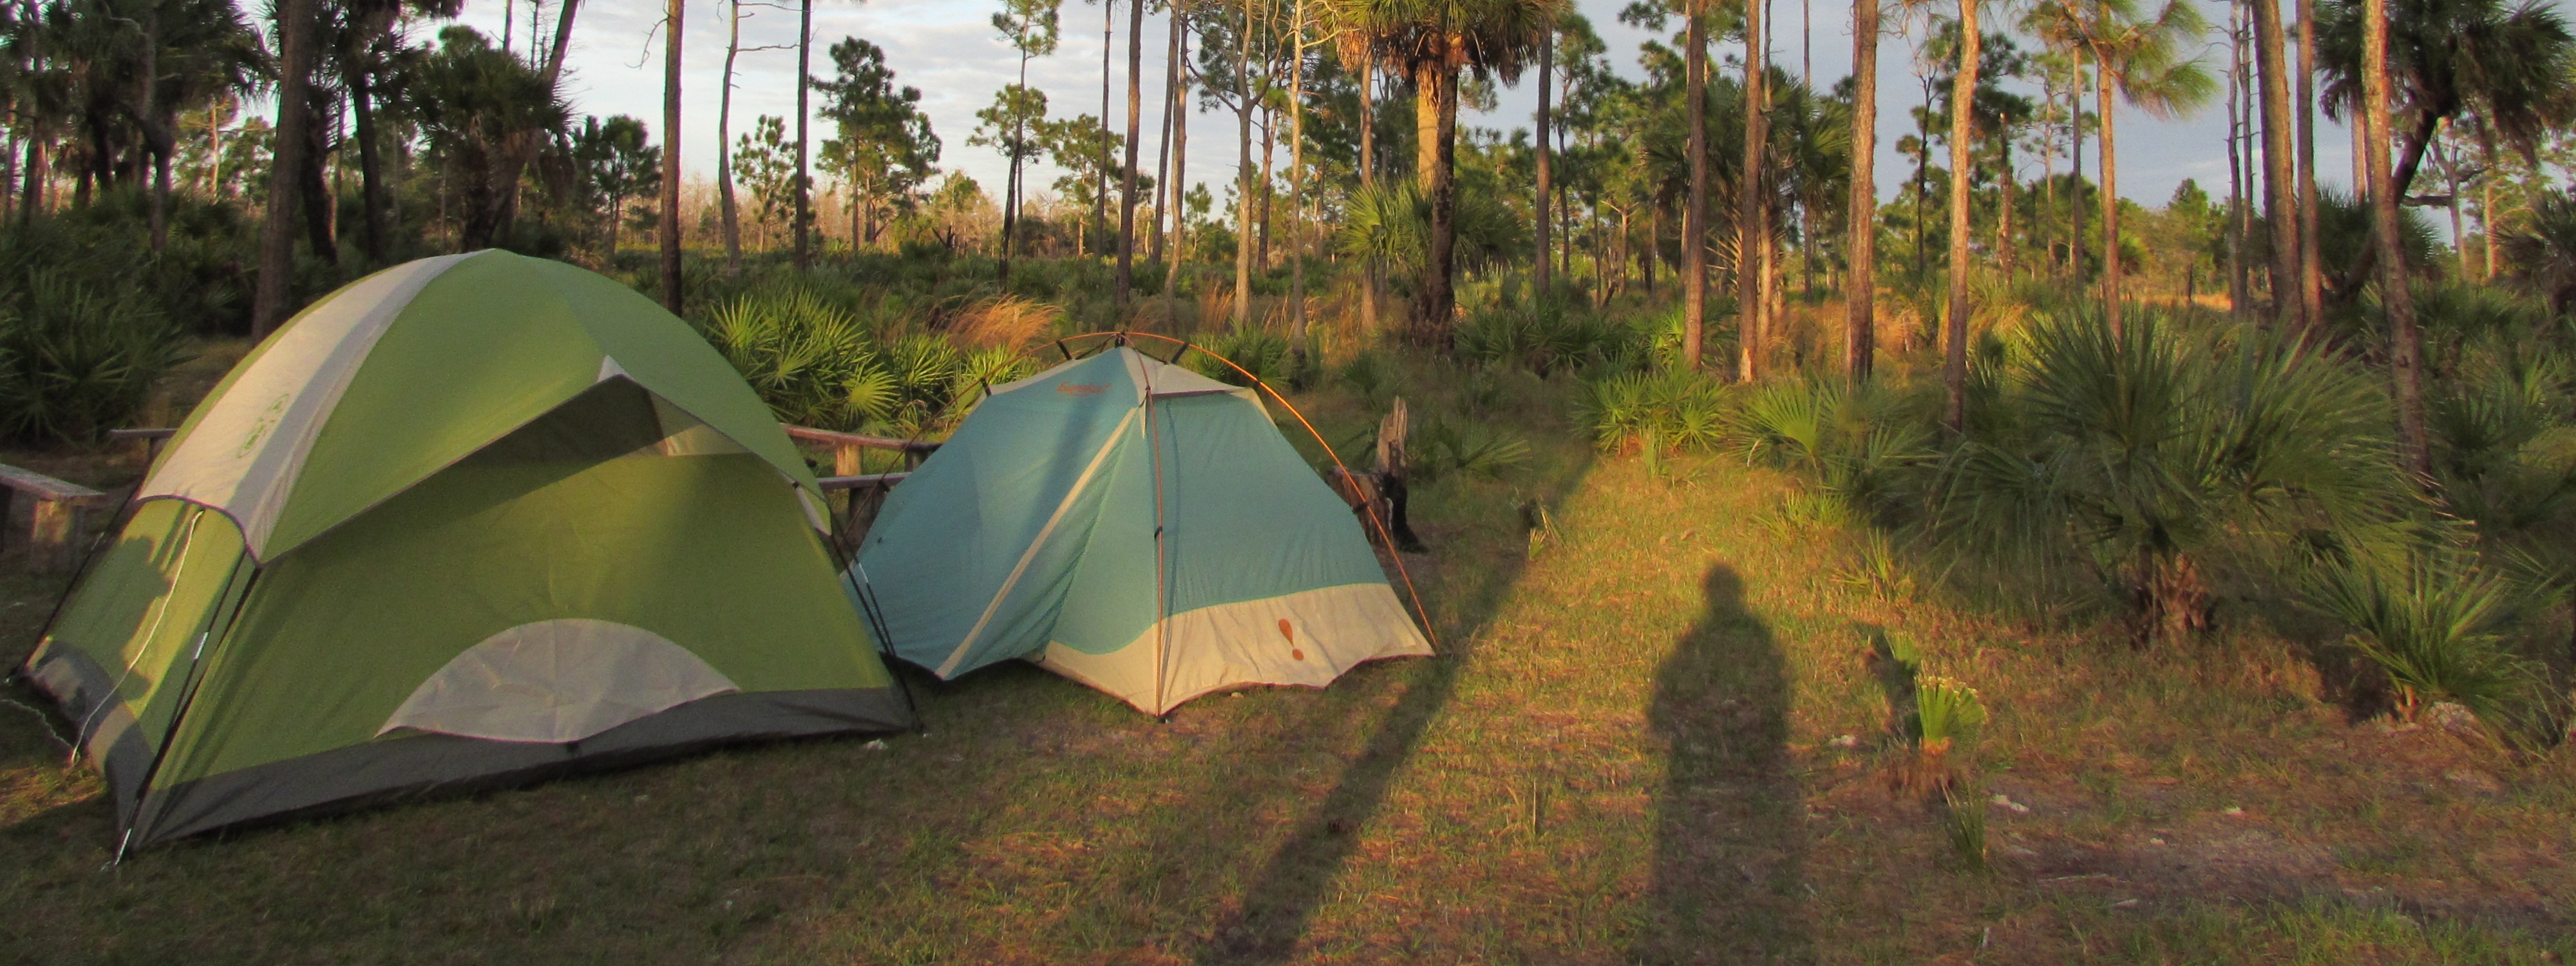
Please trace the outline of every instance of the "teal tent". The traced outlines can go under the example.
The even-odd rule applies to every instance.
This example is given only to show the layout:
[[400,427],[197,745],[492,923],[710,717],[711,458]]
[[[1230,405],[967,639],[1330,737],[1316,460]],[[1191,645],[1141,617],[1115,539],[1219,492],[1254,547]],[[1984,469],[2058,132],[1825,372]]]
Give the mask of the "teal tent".
[[891,492],[850,573],[856,591],[874,598],[893,652],[947,679],[1012,657],[1029,659],[1156,715],[1210,691],[1247,683],[1323,686],[1359,662],[1431,651],[1392,589],[1354,514],[1282,437],[1253,390],[1220,383],[1119,346],[994,389],[941,449]]

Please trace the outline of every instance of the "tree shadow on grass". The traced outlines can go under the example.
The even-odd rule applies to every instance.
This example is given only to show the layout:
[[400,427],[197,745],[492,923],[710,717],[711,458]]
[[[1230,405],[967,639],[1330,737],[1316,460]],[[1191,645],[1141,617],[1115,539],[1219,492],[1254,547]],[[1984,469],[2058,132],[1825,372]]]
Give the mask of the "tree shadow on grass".
[[[1380,712],[1340,724],[1348,743],[1341,745],[1342,771],[1327,793],[1296,817],[1290,831],[1258,866],[1238,899],[1212,925],[1193,958],[1198,963],[1277,963],[1296,957],[1318,907],[1360,843],[1362,830],[1378,815],[1395,780],[1415,754],[1427,730],[1443,714],[1474,657],[1473,640],[1498,611],[1527,564],[1523,546],[1481,546],[1465,526],[1432,536],[1444,561],[1440,572],[1423,588],[1441,632],[1441,655],[1403,667],[1385,687],[1399,690]],[[1591,468],[1588,451],[1538,487],[1548,504],[1570,493]],[[1495,561],[1489,569],[1464,566],[1466,560]]]
[[1650,903],[1632,957],[1651,964],[1803,961],[1812,958],[1813,942],[1805,908],[1803,798],[1785,747],[1790,696],[1783,654],[1769,627],[1749,611],[1743,599],[1743,582],[1731,567],[1713,565],[1704,578],[1706,610],[1659,670],[1648,723],[1668,754],[1665,784],[1658,803]]

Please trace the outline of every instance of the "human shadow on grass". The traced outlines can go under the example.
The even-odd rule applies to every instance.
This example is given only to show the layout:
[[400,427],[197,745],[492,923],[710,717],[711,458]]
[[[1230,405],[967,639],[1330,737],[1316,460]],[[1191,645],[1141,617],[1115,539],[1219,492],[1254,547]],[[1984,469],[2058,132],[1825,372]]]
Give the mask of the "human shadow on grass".
[[1813,939],[1805,910],[1803,798],[1785,747],[1790,696],[1784,656],[1770,629],[1745,603],[1743,581],[1732,568],[1719,563],[1704,575],[1705,610],[1658,671],[1648,722],[1667,755],[1665,784],[1659,796],[1649,905],[1631,957],[1647,963],[1712,963],[1802,961],[1812,957]]

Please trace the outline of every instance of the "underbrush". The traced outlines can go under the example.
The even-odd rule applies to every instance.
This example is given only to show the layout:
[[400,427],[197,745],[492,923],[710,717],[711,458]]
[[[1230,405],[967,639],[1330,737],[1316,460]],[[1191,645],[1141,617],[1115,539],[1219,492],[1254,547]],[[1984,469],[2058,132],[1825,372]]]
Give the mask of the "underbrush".
[[1662,369],[1589,378],[1575,402],[1578,419],[1604,450],[1641,452],[1653,463],[1683,451],[1725,452],[1795,473],[1805,491],[1783,504],[1781,525],[1860,529],[1853,580],[1877,587],[1934,587],[1969,604],[2045,623],[2106,623],[2139,648],[2208,635],[2225,619],[2266,626],[2362,657],[2370,671],[2343,690],[2357,711],[2391,710],[2406,721],[2439,702],[2460,706],[2510,742],[2555,744],[2567,719],[2558,611],[2576,577],[2576,552],[2545,536],[2576,520],[2576,428],[2569,419],[2576,375],[2552,323],[2487,300],[2452,298],[2459,312],[2429,328],[2443,335],[2432,393],[2437,471],[2432,500],[2397,468],[2390,399],[2366,357],[2327,351],[2188,311],[2133,306],[2118,334],[2090,307],[2046,308],[1972,352],[1963,423],[1945,427],[1937,373],[1854,384],[1834,377],[1791,378],[1747,387]]

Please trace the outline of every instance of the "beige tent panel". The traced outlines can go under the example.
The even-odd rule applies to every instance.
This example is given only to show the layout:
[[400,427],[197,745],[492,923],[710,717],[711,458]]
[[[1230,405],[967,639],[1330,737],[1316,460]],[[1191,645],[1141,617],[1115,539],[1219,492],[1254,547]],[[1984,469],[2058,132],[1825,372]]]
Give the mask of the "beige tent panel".
[[573,618],[540,621],[509,628],[464,651],[420,684],[377,733],[406,729],[494,740],[557,743],[581,740],[631,721],[701,698],[739,690],[735,683],[683,647],[642,628],[605,620]]
[[385,270],[353,284],[307,310],[254,357],[158,463],[134,498],[176,497],[211,507],[237,520],[254,555],[261,554],[321,428],[379,338],[425,285],[471,253],[418,260]]
[[1197,609],[1168,617],[1124,648],[1095,656],[1050,641],[1040,662],[1043,667],[1111,694],[1150,714],[1161,714],[1196,697],[1233,685],[1258,684],[1325,687],[1353,666],[1378,658],[1429,655],[1433,652],[1387,584],[1356,584],[1316,589],[1269,598]]

